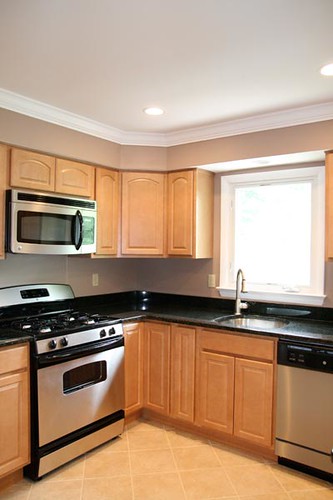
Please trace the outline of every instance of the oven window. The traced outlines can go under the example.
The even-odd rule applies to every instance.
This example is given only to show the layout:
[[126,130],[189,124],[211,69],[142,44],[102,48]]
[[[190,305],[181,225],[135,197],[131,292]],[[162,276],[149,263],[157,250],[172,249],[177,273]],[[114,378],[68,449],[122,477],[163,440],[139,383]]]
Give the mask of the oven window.
[[64,373],[63,378],[63,390],[64,394],[70,393],[91,385],[96,384],[105,380],[107,375],[106,361],[101,361],[85,364]]

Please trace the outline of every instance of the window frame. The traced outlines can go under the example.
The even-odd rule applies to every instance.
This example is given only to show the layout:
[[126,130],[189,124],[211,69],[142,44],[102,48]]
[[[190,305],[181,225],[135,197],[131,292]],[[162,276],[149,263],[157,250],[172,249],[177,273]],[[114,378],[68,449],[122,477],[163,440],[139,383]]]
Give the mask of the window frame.
[[[218,290],[221,296],[225,298],[235,298],[235,281],[230,278],[238,272],[233,267],[234,219],[232,211],[235,189],[240,186],[299,181],[310,181],[312,185],[313,201],[311,213],[312,213],[311,260],[311,287],[302,287],[300,291],[288,290],[283,290],[281,286],[247,284],[248,291],[242,298],[250,300],[259,300],[308,305],[322,305],[324,300],[325,242],[325,165],[318,165],[309,167],[292,167],[269,170],[223,175],[221,177],[221,199],[220,246],[220,280]],[[243,270],[246,278],[246,269]]]

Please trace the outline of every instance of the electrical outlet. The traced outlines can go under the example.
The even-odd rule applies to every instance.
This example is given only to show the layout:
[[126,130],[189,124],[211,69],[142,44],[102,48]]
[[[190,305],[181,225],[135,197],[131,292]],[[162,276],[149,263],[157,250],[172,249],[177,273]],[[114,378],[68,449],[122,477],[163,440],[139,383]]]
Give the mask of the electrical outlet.
[[96,287],[97,286],[99,285],[99,274],[97,273],[93,273],[92,276],[92,286]]
[[211,288],[215,288],[216,286],[216,275],[214,274],[209,274],[208,277],[208,287]]

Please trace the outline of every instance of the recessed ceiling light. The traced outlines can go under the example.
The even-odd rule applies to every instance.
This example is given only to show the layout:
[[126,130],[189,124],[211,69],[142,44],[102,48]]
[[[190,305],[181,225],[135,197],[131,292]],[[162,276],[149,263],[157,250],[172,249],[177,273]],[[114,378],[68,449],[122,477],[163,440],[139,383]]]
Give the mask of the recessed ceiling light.
[[164,110],[162,108],[156,107],[147,107],[149,108],[145,108],[144,111],[147,115],[154,116],[158,116],[164,114]]
[[320,72],[322,75],[329,76],[333,76],[333,63],[329,63],[331,64],[324,65],[321,69]]

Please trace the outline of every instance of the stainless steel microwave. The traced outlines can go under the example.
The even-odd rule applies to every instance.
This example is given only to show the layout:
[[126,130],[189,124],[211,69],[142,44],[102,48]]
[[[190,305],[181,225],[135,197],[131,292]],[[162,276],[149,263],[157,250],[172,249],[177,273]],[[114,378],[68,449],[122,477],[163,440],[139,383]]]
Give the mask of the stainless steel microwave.
[[94,253],[96,249],[96,201],[69,197],[61,195],[17,190],[8,190],[7,195],[7,211],[6,250],[13,253],[30,254],[45,254],[64,255]]

